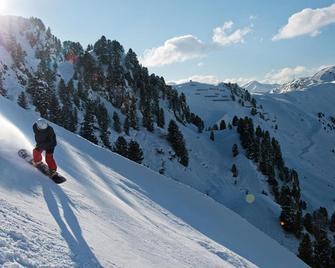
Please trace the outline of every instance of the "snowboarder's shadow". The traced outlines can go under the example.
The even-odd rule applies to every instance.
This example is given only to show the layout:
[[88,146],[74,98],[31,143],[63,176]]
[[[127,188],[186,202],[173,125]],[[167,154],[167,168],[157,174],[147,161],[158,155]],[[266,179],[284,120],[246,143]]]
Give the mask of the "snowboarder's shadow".
[[[98,260],[90,248],[82,235],[82,231],[78,221],[71,207],[73,205],[71,201],[68,197],[58,185],[51,185],[45,181],[42,185],[43,194],[48,208],[51,214],[60,228],[62,237],[63,237],[72,253],[71,257],[74,263],[79,264],[80,267],[102,267]],[[63,216],[62,218],[58,204],[58,203],[59,201],[63,211],[64,218]]]

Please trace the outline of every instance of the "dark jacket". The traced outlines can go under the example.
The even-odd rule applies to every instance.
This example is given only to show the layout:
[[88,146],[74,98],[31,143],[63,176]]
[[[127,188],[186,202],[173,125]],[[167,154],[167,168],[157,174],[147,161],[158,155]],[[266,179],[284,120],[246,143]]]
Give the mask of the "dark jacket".
[[55,146],[57,145],[56,136],[52,127],[50,126],[49,126],[44,130],[42,130],[38,129],[36,122],[33,126],[33,130],[35,134],[36,148],[40,150],[44,150],[48,153],[53,153],[54,151]]

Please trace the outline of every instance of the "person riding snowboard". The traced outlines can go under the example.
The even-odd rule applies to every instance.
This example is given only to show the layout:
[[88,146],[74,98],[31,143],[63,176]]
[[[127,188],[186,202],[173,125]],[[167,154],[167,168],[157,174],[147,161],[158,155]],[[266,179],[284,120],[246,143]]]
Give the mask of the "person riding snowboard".
[[52,127],[48,124],[46,120],[40,117],[33,125],[33,129],[35,136],[36,145],[33,151],[33,165],[37,166],[42,164],[42,152],[44,151],[46,152],[45,157],[46,162],[48,166],[50,175],[53,176],[57,174],[57,165],[53,157],[54,150],[57,144],[56,137],[55,133]]

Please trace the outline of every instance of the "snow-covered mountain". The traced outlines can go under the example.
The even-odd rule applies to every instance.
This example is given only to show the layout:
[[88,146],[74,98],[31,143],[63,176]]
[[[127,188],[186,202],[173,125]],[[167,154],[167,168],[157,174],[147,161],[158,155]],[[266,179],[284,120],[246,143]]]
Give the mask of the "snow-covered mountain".
[[[296,254],[301,237],[306,231],[303,225],[294,236],[284,231],[279,222],[280,215],[288,206],[283,203],[285,190],[294,193],[294,217],[300,220],[307,212],[311,213],[320,206],[328,207],[329,213],[333,212],[330,187],[332,174],[329,160],[320,163],[330,179],[322,179],[313,165],[313,151],[326,150],[323,156],[332,159],[328,149],[332,147],[331,116],[335,115],[332,104],[334,83],[323,83],[319,78],[317,83],[305,83],[304,87],[311,85],[320,88],[321,95],[314,97],[318,89],[299,93],[286,90],[287,94],[261,94],[254,96],[236,84],[221,83],[216,86],[194,82],[171,86],[165,84],[164,78],[148,73],[147,69],[139,64],[135,53],[130,48],[126,54],[122,45],[103,36],[95,44],[83,49],[79,43],[68,41],[62,43],[38,18],[0,17],[4,25],[0,30],[0,94],[26,108],[29,119],[27,125],[11,116],[11,124],[24,129],[23,134],[30,137],[26,146],[31,147],[30,124],[40,114],[55,123],[91,141],[98,146],[86,145],[85,141],[57,127],[62,142],[56,156],[60,157],[60,166],[67,175],[84,183],[87,189],[82,189],[81,183],[69,187],[74,191],[69,195],[82,201],[81,191],[88,191],[94,202],[101,203],[104,208],[116,206],[106,199],[122,198],[123,205],[142,211],[137,196],[148,198],[144,207],[153,202],[161,205],[167,201],[158,197],[165,188],[165,180],[174,185],[170,178],[192,188],[176,184],[192,191],[196,190],[198,195],[241,216],[249,223]],[[284,175],[276,168],[274,176],[277,186],[271,185],[273,178],[263,172],[250,155],[242,138],[243,119],[252,118],[254,127],[260,125],[263,135],[266,131],[279,142],[285,163]],[[188,208],[170,205],[173,214],[213,240],[257,265],[268,268],[268,263],[260,262],[240,249],[221,242],[221,228],[230,216],[226,218],[213,218],[217,210],[204,217],[189,215],[185,212]],[[155,239],[167,246],[153,253],[157,259],[140,250],[143,245],[121,236],[125,246],[117,250],[120,257],[127,243],[134,244],[135,252],[132,256],[145,266],[164,265],[160,262],[162,252],[168,250],[174,256],[173,245],[156,237],[142,242],[154,244]],[[175,122],[180,134],[177,145],[184,144],[184,148],[175,148],[170,139],[170,121]],[[136,141],[143,152],[143,160],[137,149],[135,158],[127,145],[131,141]],[[115,156],[110,150],[143,164],[155,173]],[[190,252],[190,262],[186,264],[181,256],[173,265],[179,266],[193,266],[196,260]],[[155,193],[147,187],[151,183],[142,184],[143,177],[153,177]],[[89,173],[99,186],[99,192],[88,182],[85,173]],[[52,202],[50,211],[59,225],[63,225]],[[89,213],[96,214],[96,208],[78,201],[78,207],[88,207]],[[126,181],[125,185],[110,182],[108,178],[121,177]],[[5,201],[24,210],[19,201],[5,197]],[[121,256],[116,266],[132,266],[133,263],[122,262]],[[103,215],[103,221],[115,223],[108,213]],[[292,184],[293,170],[298,170],[300,180],[295,179]],[[67,164],[67,160],[73,162],[80,164],[78,169]],[[289,266],[292,256],[278,266]],[[240,239],[231,238],[231,244],[240,245]],[[143,226],[134,224],[132,235]],[[307,209],[303,209],[299,201],[307,201]],[[150,221],[152,215],[145,214],[143,221]],[[111,237],[109,232],[101,239],[105,242]],[[100,214],[88,221],[101,221]],[[231,153],[234,145],[238,148],[239,154]],[[321,146],[316,142],[316,138],[325,139]],[[166,228],[178,233],[167,223],[163,223]],[[95,236],[92,227],[87,227],[91,236]],[[99,200],[101,190],[107,197]],[[110,260],[104,253],[100,253],[104,260]],[[126,211],[127,216],[132,217],[133,211]],[[172,192],[166,199],[179,194]],[[322,137],[324,126],[328,132]],[[66,236],[72,244],[73,236]],[[325,190],[326,195],[316,196]],[[206,246],[217,253],[218,249]],[[234,165],[238,172],[231,172]],[[111,226],[105,225],[103,232]],[[99,246],[103,252],[109,251]],[[146,225],[143,230],[150,230]],[[79,221],[86,226],[83,219]],[[315,135],[318,130],[321,136]],[[107,262],[106,266],[113,266]],[[217,265],[214,259],[213,266]]]
[[312,79],[324,82],[331,82],[335,81],[335,66],[328,66],[330,67],[326,67],[321,70],[314,75],[313,74]]
[[[180,92],[184,92],[191,109],[204,119],[208,126],[219,123],[223,119],[227,122],[231,122],[235,114],[239,117],[251,116],[255,126],[259,125],[263,129],[269,131],[270,135],[279,140],[285,162],[288,167],[292,167],[298,171],[301,191],[301,199],[308,204],[303,215],[317,215],[317,210],[321,207],[326,209],[330,214],[334,212],[334,182],[335,175],[333,170],[335,122],[334,118],[335,110],[333,103],[335,99],[335,84],[331,82],[322,82],[319,78],[317,82],[305,84],[301,90],[291,90],[280,93],[257,94],[253,96],[257,102],[257,111],[252,116],[250,104],[245,104],[241,101],[231,101],[229,85],[223,84],[216,86],[197,83],[177,85],[176,89]],[[248,209],[242,206],[229,206],[260,229],[294,251],[295,245],[274,226],[270,226],[271,220],[263,220],[276,218],[269,212],[273,204],[267,204],[263,201]],[[262,188],[268,189],[262,182],[267,180],[257,170],[253,171],[247,168],[248,159],[244,159],[240,162],[233,158],[228,164],[237,163],[238,170],[242,169],[243,174],[239,174],[238,183],[242,183],[244,189],[253,192],[260,193]],[[215,147],[226,156],[229,150],[229,146],[237,140],[232,141],[230,136],[215,133]],[[328,236],[331,240],[334,234],[328,230]],[[226,144],[226,151],[222,150],[222,144]],[[256,217],[257,213],[254,208],[263,216]],[[229,160],[225,157],[223,161],[223,165]],[[224,191],[223,195],[231,197]],[[226,199],[223,204],[230,203]],[[220,197],[214,195],[219,201]],[[260,198],[261,194],[256,200]]]
[[254,81],[249,81],[249,82],[243,85],[242,84],[242,88],[244,88],[250,92],[253,93],[266,93],[276,89],[276,88],[280,86],[279,84],[269,84],[263,83],[253,80]]
[[331,66],[324,68],[312,76],[310,77],[306,77],[294,80],[290,82],[284,84],[274,90],[277,93],[284,93],[292,91],[302,91],[307,89],[316,85],[321,85],[335,81],[335,66]]
[[99,147],[53,124],[58,138],[58,144],[56,156],[61,168],[60,172],[68,178],[67,182],[59,187],[19,158],[16,151],[20,148],[32,149],[34,144],[31,126],[36,119],[36,115],[25,111],[0,96],[0,122],[1,126],[0,139],[0,168],[1,172],[0,189],[0,225],[0,266],[5,267],[155,267],[260,267],[305,266],[294,255],[234,213],[205,195],[154,172],[149,169]]

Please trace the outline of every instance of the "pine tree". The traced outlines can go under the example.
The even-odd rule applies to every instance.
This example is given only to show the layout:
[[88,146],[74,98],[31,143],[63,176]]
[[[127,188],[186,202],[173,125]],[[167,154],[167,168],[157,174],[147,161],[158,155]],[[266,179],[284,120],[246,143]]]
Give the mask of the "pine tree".
[[143,159],[144,159],[143,154],[143,152],[139,145],[136,141],[132,140],[131,140],[128,145],[128,152],[127,156],[129,159],[138,163],[142,163]]
[[222,119],[220,122],[220,130],[222,130],[226,129],[226,124],[224,120]]
[[152,117],[151,110],[149,105],[145,105],[142,114],[143,115],[142,122],[143,125],[148,131],[153,132],[154,130],[153,122]]
[[168,134],[167,139],[170,143],[172,148],[180,159],[180,163],[185,166],[188,166],[189,159],[188,157],[188,153],[185,145],[185,141],[183,136],[178,127],[178,126],[174,120],[171,120],[169,124],[168,130]]
[[232,124],[233,126],[237,126],[237,125],[239,121],[238,117],[236,115],[233,117]]
[[335,232],[335,212],[334,212],[331,217],[330,222],[330,224],[329,229],[333,232]]
[[157,123],[158,127],[163,128],[164,128],[165,124],[164,112],[163,108],[160,108],[158,114],[157,119]]
[[250,112],[252,116],[255,116],[257,113],[257,109],[253,107],[251,108],[251,112]]
[[238,172],[237,168],[235,164],[233,164],[231,170],[233,177],[237,177],[238,176]]
[[27,109],[28,108],[28,104],[26,96],[24,92],[22,91],[18,97],[17,101],[18,105],[22,107],[23,109]]
[[237,144],[234,144],[232,148],[233,157],[236,157],[239,153],[238,147]]
[[214,140],[214,134],[213,130],[211,130],[210,134],[210,138],[213,142]]
[[46,85],[44,84],[34,76],[30,76],[32,77],[29,77],[28,82],[27,92],[32,96],[33,104],[39,112],[42,118],[48,118],[49,97],[46,89]]
[[70,106],[71,104],[71,97],[63,79],[61,79],[58,84],[58,94],[62,104]]
[[307,264],[310,266],[312,266],[314,262],[313,257],[313,249],[311,240],[309,235],[308,234],[304,234],[303,238],[299,246],[297,256]]
[[86,108],[85,114],[84,117],[84,121],[82,126],[80,130],[80,135],[84,138],[96,144],[99,142],[94,134],[94,107],[92,103],[89,103]]
[[256,99],[254,98],[252,98],[251,101],[252,106],[255,108],[256,108]]
[[129,135],[129,129],[130,127],[128,115],[127,117],[126,115],[123,126],[124,132],[127,134],[125,135]]
[[128,148],[127,141],[121,136],[119,136],[114,145],[113,151],[125,157],[127,157],[128,152]]
[[306,213],[303,220],[303,224],[307,231],[311,234],[313,234],[313,222],[312,215],[310,213]]
[[132,128],[137,130],[138,129],[137,114],[136,100],[134,96],[133,98],[132,96],[131,101],[129,108],[129,119],[130,125]]
[[0,73],[0,95],[2,96],[6,96],[7,94],[7,93],[3,86],[3,79],[2,75],[3,77],[1,70]]
[[321,268],[330,268],[332,250],[330,241],[327,236],[327,232],[321,231],[319,236],[315,238],[317,239],[314,243],[314,267]]
[[106,147],[110,149],[112,148],[110,142],[109,137],[110,133],[108,129],[109,125],[109,120],[108,113],[106,107],[102,104],[98,104],[96,110],[96,116],[100,129],[100,136],[101,140]]
[[62,120],[62,114],[59,103],[58,99],[55,92],[53,91],[49,94],[51,94],[50,100],[49,115],[49,120],[54,123],[57,124],[61,124]]
[[123,130],[121,130],[121,125],[119,117],[116,111],[115,113],[114,111],[113,116],[113,127],[116,132],[119,133]]

